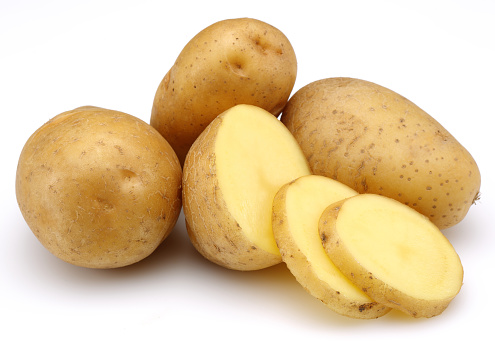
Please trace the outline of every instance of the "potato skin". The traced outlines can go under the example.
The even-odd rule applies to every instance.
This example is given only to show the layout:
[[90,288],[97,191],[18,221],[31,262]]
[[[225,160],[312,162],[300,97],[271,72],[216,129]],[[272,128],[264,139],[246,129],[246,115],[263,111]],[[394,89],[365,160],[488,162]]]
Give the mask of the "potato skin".
[[426,216],[441,229],[446,229],[460,222],[478,197],[481,181],[480,172],[474,159],[469,153],[450,133],[428,114],[410,101],[389,89],[367,81],[350,78],[331,78],[313,82],[297,91],[284,109],[281,119],[298,141],[307,157],[314,174],[324,175],[342,182],[360,193],[375,193],[390,197],[410,206]]
[[181,207],[181,169],[177,157],[170,146],[156,130],[142,120],[121,112],[94,107],[83,107],[57,115],[39,128],[27,141],[20,155],[16,177],[16,196],[21,211],[28,225],[39,240],[52,254],[69,263],[87,268],[113,268],[125,266],[139,261],[151,254],[168,235],[177,221]]
[[233,216],[230,214],[218,183],[215,161],[216,157],[214,148],[216,135],[222,123],[223,115],[221,114],[204,130],[192,146],[185,160],[183,171],[183,185],[182,197],[184,214],[186,221],[186,227],[191,241],[196,250],[208,260],[221,266],[230,269],[243,271],[263,269],[281,262],[281,257],[265,251],[253,245],[243,233],[242,229]]
[[289,97],[295,82],[297,70],[296,56],[290,42],[280,30],[264,22],[250,18],[227,19],[216,23],[201,31],[187,43],[171,68],[160,83],[154,98],[150,122],[167,140],[175,150],[182,165],[191,145],[208,124],[217,116],[234,105],[241,104],[256,105],[276,115],[280,114]]

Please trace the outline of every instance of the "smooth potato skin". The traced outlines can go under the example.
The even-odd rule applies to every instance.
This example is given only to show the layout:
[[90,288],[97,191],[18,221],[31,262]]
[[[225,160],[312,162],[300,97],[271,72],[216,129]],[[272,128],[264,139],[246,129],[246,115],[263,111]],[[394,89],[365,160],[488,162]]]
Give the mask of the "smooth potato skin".
[[139,261],[151,254],[168,235],[177,221],[181,207],[181,167],[173,150],[158,132],[145,122],[125,113],[94,107],[82,107],[56,116],[37,130],[26,142],[19,159],[16,178],[16,196],[21,211],[28,225],[39,240],[52,254],[69,263],[87,268],[113,268],[125,266]]
[[283,260],[291,272],[307,292],[318,299],[328,307],[337,313],[348,317],[360,319],[372,319],[381,317],[389,312],[392,309],[376,302],[363,303],[351,302],[343,295],[319,279],[312,265],[298,247],[291,234],[287,233],[289,229],[285,206],[287,191],[294,180],[284,185],[277,193],[274,199],[272,221],[275,238]]
[[212,120],[224,111],[238,104],[256,105],[276,115],[280,114],[289,97],[295,82],[297,70],[296,56],[290,43],[283,33],[276,28],[261,21],[249,18],[225,20],[215,23],[201,31],[184,47],[174,64],[159,85],[154,98],[150,122],[167,140],[175,150],[182,164],[192,143]]
[[429,115],[407,99],[388,89],[367,81],[349,78],[331,78],[313,82],[297,91],[284,109],[281,119],[299,142],[314,174],[325,175],[346,184],[360,193],[374,193],[388,196],[408,205],[428,217],[441,229],[449,228],[462,220],[478,196],[481,180],[476,162],[466,149],[443,127]]
[[228,269],[245,271],[262,269],[280,263],[281,257],[267,252],[256,246],[244,235],[240,226],[228,211],[217,178],[215,160],[216,156],[214,149],[216,135],[224,117],[220,115],[209,125],[194,143],[186,158],[183,169],[183,207],[187,231],[193,245],[201,255],[210,261]]

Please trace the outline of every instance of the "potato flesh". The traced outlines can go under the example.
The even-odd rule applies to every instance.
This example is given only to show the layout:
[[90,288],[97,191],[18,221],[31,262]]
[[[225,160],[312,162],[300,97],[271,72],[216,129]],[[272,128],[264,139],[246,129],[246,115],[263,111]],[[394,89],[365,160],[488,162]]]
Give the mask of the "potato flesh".
[[318,278],[348,298],[361,303],[373,301],[348,279],[335,265],[325,252],[318,231],[318,224],[320,216],[327,206],[343,199],[357,194],[354,190],[338,182],[322,176],[311,176],[302,178],[294,183],[287,192],[286,201],[287,218],[290,233],[300,251],[304,254],[316,273]]
[[245,235],[259,247],[266,251],[276,255],[280,255],[273,236],[271,220],[273,198],[281,186],[290,181],[301,176],[311,174],[305,158],[290,132],[286,129],[278,119],[259,108],[246,105],[236,106],[233,117],[225,117],[218,133],[215,148],[218,183],[230,212],[241,227]]
[[[377,301],[409,313],[414,316],[429,317],[440,314],[459,291],[462,284],[463,270],[460,260],[453,247],[437,227],[425,217],[412,209],[394,200],[374,194],[363,194],[344,201],[341,205],[325,211],[320,220],[320,231],[325,249],[337,266],[358,285]],[[329,231],[324,228],[327,221],[326,212],[332,209],[338,211],[334,229]]]

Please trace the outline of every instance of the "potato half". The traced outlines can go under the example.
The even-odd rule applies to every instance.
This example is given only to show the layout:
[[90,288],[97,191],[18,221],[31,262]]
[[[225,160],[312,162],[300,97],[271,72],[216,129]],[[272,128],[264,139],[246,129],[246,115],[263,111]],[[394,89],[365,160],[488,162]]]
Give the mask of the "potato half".
[[210,124],[193,144],[184,164],[183,189],[183,203],[187,229],[193,245],[207,259],[224,267],[239,270],[252,270],[264,268],[281,262],[281,257],[273,236],[271,220],[273,198],[281,186],[290,181],[301,176],[310,174],[309,166],[299,146],[291,134],[279,120],[270,113],[259,107],[247,105],[238,105],[221,114]]
[[323,213],[319,222],[319,230],[325,251],[339,269],[373,299],[392,308],[398,309],[414,317],[430,317],[441,314],[461,289],[463,278],[463,270],[460,259],[453,247],[437,227],[426,217],[409,207],[395,200],[374,194],[361,194],[344,200],[329,206]]
[[283,112],[281,120],[295,136],[308,159],[313,173],[330,177],[347,185],[359,192],[380,194],[397,200],[415,209],[429,218],[442,230],[461,222],[478,196],[481,181],[480,173],[475,161],[468,151],[438,122],[412,102],[391,90],[367,81],[350,78],[330,78],[313,82],[298,90],[291,98]]
[[187,152],[194,141],[212,120],[221,113],[238,104],[256,105],[275,115],[279,115],[290,96],[296,79],[297,63],[293,48],[285,35],[278,29],[264,22],[250,18],[235,18],[217,22],[204,29],[191,39],[179,54],[175,62],[159,85],[154,98],[150,122],[171,144],[183,164]]
[[181,208],[181,168],[177,157],[170,146],[162,136],[148,124],[137,118],[121,112],[94,107],[83,107],[58,115],[42,126],[28,139],[20,155],[16,178],[16,194],[20,209],[28,225],[39,240],[52,254],[69,263],[90,268],[112,268],[125,266],[139,261],[151,254],[168,235],[177,221]]
[[273,233],[283,260],[289,269],[306,291],[324,303],[331,309],[342,315],[357,318],[366,319],[377,318],[386,314],[390,308],[377,303],[354,284],[339,270],[325,252],[318,230],[319,219],[324,210],[333,203],[358,194],[357,192],[341,183],[326,177],[315,175],[301,177],[285,185],[279,190],[274,199],[273,210]]

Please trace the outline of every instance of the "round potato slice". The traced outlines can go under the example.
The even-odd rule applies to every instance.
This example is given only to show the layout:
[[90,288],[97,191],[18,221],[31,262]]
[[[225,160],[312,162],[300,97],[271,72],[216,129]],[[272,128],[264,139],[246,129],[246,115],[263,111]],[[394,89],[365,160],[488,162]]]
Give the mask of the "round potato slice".
[[414,317],[431,317],[441,314],[461,289],[463,277],[463,269],[459,257],[451,244],[434,224],[415,210],[395,200],[374,194],[362,194],[344,200],[329,206],[323,213],[319,222],[320,235],[325,251],[342,273],[376,301],[409,314]]
[[237,270],[253,270],[265,268],[282,262],[273,234],[271,221],[273,198],[281,186],[294,179],[311,173],[305,157],[292,135],[277,118],[262,108],[250,105],[238,105],[219,115],[204,131],[194,143],[186,158],[184,166],[183,187],[183,204],[187,229],[193,245],[207,259],[224,267]]
[[340,271],[326,254],[319,236],[318,229],[319,218],[326,207],[333,203],[358,194],[353,189],[339,182],[323,176],[311,175],[301,177],[283,186],[278,192],[274,199],[273,210],[273,232],[283,260],[288,268],[305,290],[337,313],[354,318],[368,319],[377,318],[386,314],[390,308],[375,302],[345,276]]

